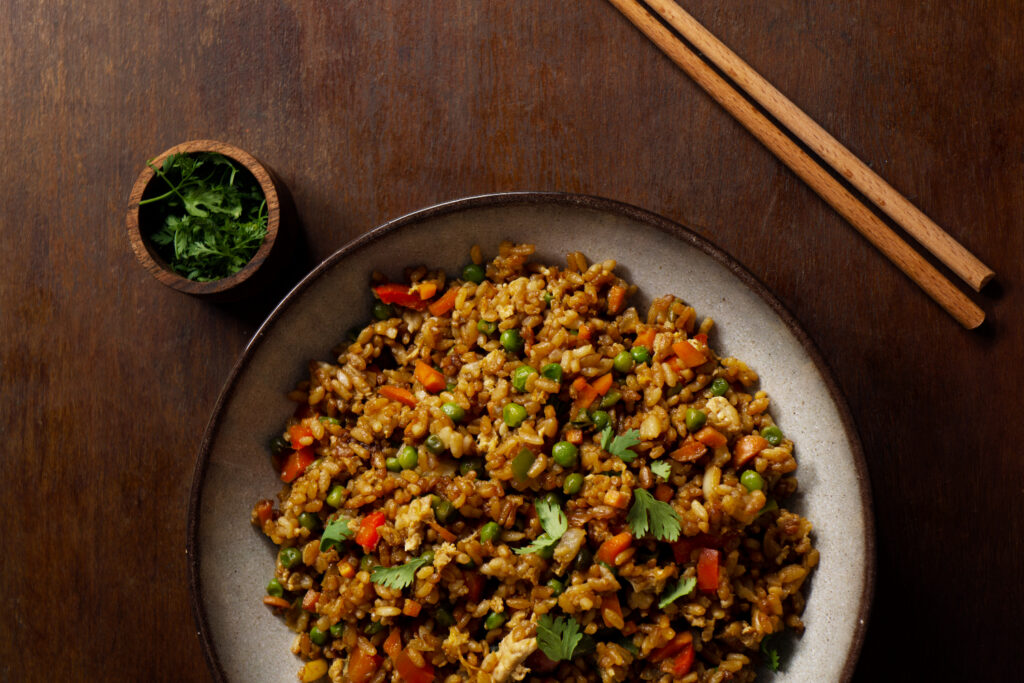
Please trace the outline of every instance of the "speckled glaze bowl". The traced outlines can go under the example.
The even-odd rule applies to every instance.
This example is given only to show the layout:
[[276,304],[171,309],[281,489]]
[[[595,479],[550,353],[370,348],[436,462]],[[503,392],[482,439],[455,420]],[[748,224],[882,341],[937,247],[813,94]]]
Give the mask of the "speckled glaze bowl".
[[804,635],[783,647],[784,667],[779,673],[765,672],[761,680],[814,682],[850,680],[861,647],[872,596],[874,571],[873,523],[868,478],[859,440],[847,407],[818,351],[798,324],[767,289],[724,252],[675,223],[631,206],[593,197],[555,194],[515,193],[463,199],[428,208],[387,223],[340,249],[316,268],[281,302],[252,339],[227,381],[212,416],[198,457],[190,500],[187,551],[194,615],[205,654],[217,681],[292,681],[301,662],[288,651],[294,635],[261,602],[273,569],[275,549],[248,521],[254,502],[278,492],[281,483],[270,466],[266,444],[294,409],[285,395],[304,374],[309,359],[330,359],[330,351],[352,326],[370,319],[369,273],[377,269],[397,279],[406,265],[424,263],[458,273],[475,243],[492,256],[503,239],[537,244],[536,259],[563,264],[567,252],[581,249],[591,261],[615,258],[623,277],[640,286],[641,304],[671,292],[715,320],[716,349],[744,360],[761,375],[761,386],[773,398],[773,417],[796,445],[800,494],[792,506],[812,521],[821,560],[807,591]]

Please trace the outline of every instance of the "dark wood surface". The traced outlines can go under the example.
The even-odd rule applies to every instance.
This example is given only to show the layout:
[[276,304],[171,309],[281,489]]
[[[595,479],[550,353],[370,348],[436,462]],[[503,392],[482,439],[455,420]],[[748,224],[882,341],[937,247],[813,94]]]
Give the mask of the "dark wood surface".
[[[965,332],[776,161],[607,4],[597,1],[324,2],[14,2],[0,4],[0,400],[3,542],[0,609],[0,680],[209,680],[190,613],[184,554],[187,500],[198,444],[223,380],[260,320],[301,273],[344,243],[387,219],[445,199],[504,190],[557,190],[600,195],[638,205],[688,225],[735,256],[780,297],[815,339],[845,392],[864,442],[874,495],[878,551],[876,599],[857,680],[1019,680],[1020,611],[1024,604],[1024,423],[1020,415],[1024,357],[1024,94],[1024,13],[1017,2],[856,0],[840,3],[686,0],[685,7],[783,91],[998,272],[997,283],[977,297],[992,319],[981,332]],[[146,158],[194,137],[220,139],[246,149],[271,166],[290,188],[300,215],[304,247],[273,289],[263,297],[227,306],[194,299],[161,286],[134,260],[124,229],[127,195]]]

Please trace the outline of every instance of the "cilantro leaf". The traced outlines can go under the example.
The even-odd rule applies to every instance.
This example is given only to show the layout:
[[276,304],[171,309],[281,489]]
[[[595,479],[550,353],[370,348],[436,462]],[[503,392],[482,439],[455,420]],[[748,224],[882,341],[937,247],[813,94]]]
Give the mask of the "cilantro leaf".
[[657,540],[677,541],[681,528],[679,514],[667,503],[657,500],[646,490],[637,487],[634,491],[634,502],[627,515],[627,521],[635,537],[639,538],[650,532]]
[[600,444],[602,449],[606,451],[609,449],[614,437],[614,431],[612,426],[608,425],[601,431],[601,440]]
[[781,668],[781,659],[777,648],[771,646],[769,638],[764,638],[761,643],[760,648],[761,652],[767,656],[767,664],[771,671],[776,672]]
[[537,629],[537,636],[538,646],[551,661],[571,660],[582,638],[579,625],[575,619],[562,617],[552,618],[550,614],[545,614],[540,618]]
[[658,608],[663,609],[678,598],[685,596],[691,593],[696,585],[696,577],[683,578],[681,577],[677,585],[662,596],[658,603]]
[[557,503],[546,498],[541,498],[534,505],[544,532],[529,545],[515,550],[515,554],[535,553],[555,545],[568,528],[567,518]]
[[353,537],[355,532],[350,529],[349,525],[350,519],[343,517],[338,517],[328,523],[321,537],[320,550],[325,551],[330,548],[340,546],[342,541]]
[[637,429],[630,429],[624,434],[613,438],[606,447],[605,444],[607,437],[607,433],[602,433],[602,447],[610,453],[622,459],[624,462],[631,463],[638,455],[629,448],[640,443],[639,432]]
[[416,572],[422,567],[426,565],[432,557],[425,553],[419,557],[398,566],[389,568],[379,567],[375,568],[371,574],[371,581],[395,590],[400,590],[408,586],[413,582]]
[[671,473],[671,465],[667,461],[661,460],[651,462],[650,468],[652,472],[663,479],[667,480]]

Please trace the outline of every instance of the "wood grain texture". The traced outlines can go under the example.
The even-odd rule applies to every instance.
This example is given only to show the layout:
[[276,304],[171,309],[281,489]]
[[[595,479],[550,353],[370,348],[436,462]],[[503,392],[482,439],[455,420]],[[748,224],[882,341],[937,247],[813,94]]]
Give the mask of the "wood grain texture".
[[[0,5],[0,96],[6,118],[0,133],[0,424],[3,430],[0,506],[6,514],[0,632],[0,680],[208,680],[188,608],[184,551],[185,509],[196,449],[217,394],[235,358],[275,300],[311,264],[378,223],[437,201],[484,192],[525,189],[584,192],[630,202],[689,225],[735,256],[779,295],[819,345],[847,396],[863,439],[874,491],[879,553],[877,597],[857,679],[1014,680],[1019,668],[1003,647],[1021,637],[1018,612],[1024,601],[1024,422],[1017,417],[1022,379],[1024,244],[1024,16],[1014,4],[995,0],[910,3],[856,0],[836,6],[785,0],[770,3],[685,1],[685,9],[1000,275],[979,299],[991,319],[979,332],[964,332],[752,138],[607,3],[511,0],[410,3],[194,2],[165,8],[113,0],[38,3],[16,0]],[[271,165],[290,190],[302,219],[304,240],[290,269],[266,297],[230,305],[202,302],[164,288],[138,265],[124,236],[124,214],[131,185],[146,155],[196,137],[225,140]]]

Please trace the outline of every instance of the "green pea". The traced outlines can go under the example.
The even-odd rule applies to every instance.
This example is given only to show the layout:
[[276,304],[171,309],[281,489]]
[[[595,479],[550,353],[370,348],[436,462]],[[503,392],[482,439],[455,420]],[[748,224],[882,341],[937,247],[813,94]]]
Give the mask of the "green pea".
[[512,384],[515,389],[521,392],[525,392],[527,381],[530,375],[537,374],[537,371],[532,367],[528,365],[521,365],[514,370],[512,374]]
[[320,518],[316,515],[308,512],[304,512],[299,515],[299,522],[300,526],[308,530],[313,531],[317,529],[320,525]]
[[480,284],[485,279],[486,275],[485,271],[483,267],[474,263],[472,263],[464,267],[462,274],[462,279],[478,284]]
[[412,469],[416,467],[418,463],[418,453],[416,448],[406,443],[398,452],[396,457],[402,469]]
[[339,419],[334,417],[328,416],[319,416],[318,419],[321,423],[336,425],[340,425],[341,423]]
[[300,561],[301,557],[301,553],[296,547],[286,547],[281,550],[279,554],[279,560],[282,566],[287,569],[290,569]]
[[524,342],[518,330],[514,329],[507,329],[502,332],[499,339],[502,346],[507,352],[518,352],[523,348]]
[[476,327],[477,331],[488,336],[493,335],[497,328],[497,323],[492,321],[487,321],[482,319],[477,322]]
[[433,550],[428,550],[420,556],[420,559],[424,560],[426,565],[432,565],[435,559],[435,555]]
[[621,400],[622,396],[618,390],[611,388],[603,398],[600,404],[601,409],[608,408],[614,406]]
[[556,597],[560,595],[564,590],[564,583],[557,578],[552,578],[547,582],[546,586],[552,590],[552,597]]
[[604,429],[610,422],[610,416],[608,412],[601,410],[596,410],[589,415],[595,429],[599,431]]
[[703,411],[693,408],[687,408],[685,415],[685,422],[687,429],[691,432],[695,432],[705,425],[707,416]]
[[487,543],[493,541],[500,533],[500,526],[495,522],[491,521],[484,525],[483,526],[480,531],[480,539],[481,543]]
[[711,382],[711,392],[713,396],[723,396],[729,390],[730,386],[729,382],[725,378],[717,377]]
[[437,501],[432,504],[436,520],[441,524],[445,524],[453,518],[456,512],[455,508],[451,502],[443,498],[439,497]]
[[618,372],[623,373],[627,373],[634,367],[634,359],[630,352],[626,351],[622,351],[615,356],[613,360],[613,368]]
[[425,441],[425,446],[429,452],[436,455],[441,453],[446,449],[442,440],[437,434],[430,434]]
[[552,456],[555,462],[559,465],[566,468],[574,467],[578,461],[578,450],[576,446],[567,441],[558,441],[552,448]]
[[547,291],[545,291],[543,295],[544,302],[550,304],[554,297],[552,293]]
[[446,384],[446,390],[449,392],[454,392],[454,390],[458,387],[457,382],[453,381],[448,381]]
[[386,458],[385,465],[387,470],[393,472],[398,472],[402,470],[402,465],[397,457],[392,456]]
[[740,477],[740,483],[749,491],[758,490],[762,490],[764,486],[764,481],[762,476],[755,470],[745,470]]
[[562,378],[563,372],[562,366],[557,363],[549,363],[542,367],[541,374],[545,377],[555,381],[560,382]]
[[439,606],[434,612],[434,618],[437,624],[443,627],[449,627],[455,625],[455,620],[452,614],[448,609]]
[[365,571],[370,571],[374,568],[375,564],[374,558],[370,555],[364,555],[360,560],[360,570]]
[[282,436],[278,435],[270,441],[270,448],[273,454],[280,455],[286,453],[291,447],[290,443]]
[[275,577],[268,582],[266,589],[267,594],[274,597],[282,597],[284,593],[283,584]]
[[681,393],[684,387],[681,382],[677,382],[676,384],[668,387],[665,391],[665,396],[669,398],[673,397]]
[[336,508],[340,506],[344,498],[345,488],[340,484],[332,487],[329,492],[326,498],[327,504]]
[[465,416],[465,409],[457,403],[451,402],[447,402],[442,405],[442,412],[454,422],[459,422],[463,420]]
[[372,622],[368,625],[367,625],[364,631],[366,635],[372,636],[383,631],[385,627],[382,623],[378,622]]
[[762,437],[766,439],[772,446],[777,446],[783,441],[783,432],[776,426],[772,425],[763,429],[761,432]]
[[324,645],[328,639],[328,633],[314,626],[310,629],[309,636],[311,641],[318,646]]
[[511,468],[516,480],[522,482],[527,479],[528,473],[536,459],[536,455],[532,451],[527,448],[523,448],[512,461]]
[[631,356],[634,361],[639,364],[648,363],[651,359],[651,355],[649,349],[642,345],[632,347],[630,353]]
[[522,406],[515,403],[507,403],[503,408],[503,419],[506,425],[510,428],[518,427],[527,417],[527,410]]
[[378,320],[386,320],[391,318],[394,314],[393,310],[391,306],[379,301],[373,304],[372,315]]
[[339,638],[344,632],[345,626],[344,622],[338,622],[330,626],[329,631],[331,636],[335,638]]
[[567,476],[564,482],[563,491],[568,495],[574,495],[580,492],[582,489],[584,481],[584,476],[580,473],[576,472]]
[[481,479],[485,477],[486,471],[485,465],[483,459],[478,457],[468,457],[462,459],[459,465],[459,471],[462,476],[466,476],[471,472],[477,472],[477,479]]

